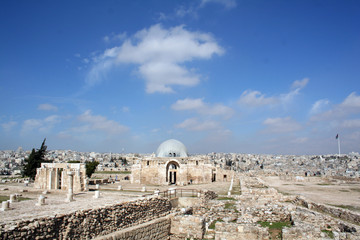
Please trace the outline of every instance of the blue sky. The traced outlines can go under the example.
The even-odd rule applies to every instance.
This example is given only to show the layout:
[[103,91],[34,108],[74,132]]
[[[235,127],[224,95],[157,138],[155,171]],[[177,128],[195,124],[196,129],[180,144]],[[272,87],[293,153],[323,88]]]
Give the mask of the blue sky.
[[360,150],[360,3],[356,1],[257,1],[213,0],[175,1],[0,1],[0,149],[15,149],[19,146],[28,149],[39,146],[46,136],[48,149],[70,149],[79,151],[152,153],[163,140],[174,138],[183,142],[191,153],[226,152],[288,154],[319,154],[338,153],[336,134],[340,136],[342,153]]

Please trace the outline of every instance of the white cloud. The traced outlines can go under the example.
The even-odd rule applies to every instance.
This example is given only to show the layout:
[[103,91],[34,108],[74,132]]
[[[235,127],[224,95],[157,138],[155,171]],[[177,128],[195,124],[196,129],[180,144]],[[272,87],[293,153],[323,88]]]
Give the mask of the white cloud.
[[175,14],[177,17],[181,17],[182,19],[182,17],[191,16],[195,18],[197,18],[197,12],[198,8],[193,6],[188,7],[188,8],[184,6],[181,6],[175,9]]
[[300,91],[308,84],[309,80],[308,78],[304,78],[301,80],[297,80],[292,83],[292,89],[289,93],[283,94],[280,95],[280,100],[282,104],[289,104],[298,94],[299,96]]
[[234,8],[237,6],[236,0],[202,0],[200,6],[204,6],[209,3],[215,3],[222,4],[225,8],[229,9]]
[[6,132],[7,130],[7,132],[12,130],[13,127],[17,125],[17,122],[15,121],[10,121],[6,123],[2,123],[1,125]]
[[265,95],[258,91],[253,91],[247,90],[243,92],[238,101],[238,103],[244,105],[254,107],[269,105],[273,105],[278,103],[279,101],[279,99],[275,97],[266,97]]
[[108,134],[119,134],[127,131],[128,127],[122,125],[117,122],[112,120],[108,120],[106,117],[99,115],[92,115],[91,111],[87,110],[77,118],[79,122],[84,123],[86,124],[79,127],[73,128],[73,131],[81,132],[98,131],[104,132]]
[[287,93],[281,94],[277,96],[273,96],[267,97],[259,91],[257,91],[247,90],[242,93],[238,101],[239,104],[242,105],[250,107],[273,106],[280,104],[286,105],[290,103],[294,98],[294,97],[298,95],[303,88],[308,84],[309,80],[308,78],[305,78],[301,80],[297,80],[292,83],[292,90]]
[[51,104],[50,104],[44,103],[46,104],[41,104],[38,106],[38,110],[51,111],[57,111],[58,109],[57,107]]
[[283,118],[269,118],[264,121],[263,124],[267,126],[267,132],[275,133],[279,133],[294,132],[299,130],[302,128],[301,125],[294,120],[290,117],[287,117]]
[[200,83],[200,76],[181,64],[197,59],[210,59],[214,54],[221,55],[224,51],[213,38],[210,34],[206,33],[187,31],[183,25],[167,29],[164,29],[161,25],[157,24],[152,26],[148,29],[144,29],[138,32],[131,38],[127,38],[121,46],[105,50],[103,54],[99,56],[95,59],[96,62],[90,71],[86,82],[90,86],[102,81],[106,77],[106,73],[118,64],[130,63],[139,65],[138,71],[144,79],[146,83],[146,92],[151,93],[159,92],[166,93],[170,93],[174,91],[172,85],[189,86],[193,86]]
[[293,82],[292,87],[292,88],[296,89],[300,88],[298,89],[303,89],[308,83],[309,82],[309,78],[304,78],[301,80],[297,80]]
[[316,114],[321,112],[325,108],[329,105],[329,101],[326,99],[321,99],[317,101],[312,105],[311,111],[310,109],[310,114]]
[[116,41],[120,41],[124,40],[127,36],[126,32],[121,33],[119,34],[115,34],[113,31],[112,33],[103,37],[104,42],[108,43],[111,42]]
[[353,92],[341,103],[340,107],[344,107],[349,109],[348,110],[352,109],[353,110],[356,112],[359,112],[360,110],[360,96],[359,96],[354,92]]
[[183,122],[176,125],[174,126],[177,128],[181,128],[186,129],[192,131],[204,131],[209,130],[220,129],[221,127],[219,123],[214,121],[206,120],[208,121],[198,121],[198,119],[194,118],[190,118],[183,121]]
[[61,120],[59,116],[57,115],[52,115],[50,116],[49,116],[44,119],[28,119],[23,122],[22,129],[22,133],[27,133],[32,131],[37,130],[41,132],[47,132],[51,130],[55,125],[56,124],[61,122]]
[[342,126],[342,127],[347,128],[360,128],[360,119],[350,119],[352,120],[347,120],[343,121]]
[[354,92],[351,93],[351,94],[347,96],[343,102],[334,106],[329,110],[325,112],[320,113],[312,117],[311,120],[316,121],[331,120],[338,119],[342,119],[350,115],[360,113],[360,96],[359,96]]
[[130,108],[126,106],[123,106],[122,108],[122,112],[124,112],[125,113],[130,111]]
[[199,109],[204,108],[205,105],[202,98],[193,99],[189,98],[186,98],[182,100],[177,100],[171,107],[172,109],[177,110],[195,110]]
[[228,118],[232,116],[234,111],[231,108],[221,104],[214,104],[212,105],[204,102],[202,98],[193,99],[191,98],[184,98],[186,99],[176,101],[171,107],[174,110],[180,111],[185,110],[191,110],[204,115],[218,115],[223,116],[226,118]]
[[160,128],[155,128],[151,130],[152,133],[156,133],[160,131]]

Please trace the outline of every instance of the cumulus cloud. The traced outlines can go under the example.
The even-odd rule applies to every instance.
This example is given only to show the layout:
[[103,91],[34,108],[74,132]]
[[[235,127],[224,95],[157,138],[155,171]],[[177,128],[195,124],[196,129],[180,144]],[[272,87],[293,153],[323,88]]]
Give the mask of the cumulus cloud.
[[321,99],[317,101],[312,105],[311,111],[310,109],[310,114],[316,114],[322,112],[324,108],[325,108],[329,105],[329,101],[326,99]]
[[297,80],[293,82],[292,87],[294,89],[302,89],[308,84],[309,80],[309,78],[304,78],[301,80]]
[[283,133],[294,132],[299,130],[302,128],[301,125],[294,120],[290,117],[287,117],[283,118],[268,118],[262,123],[267,126],[267,132],[276,133]]
[[86,124],[79,127],[73,129],[73,131],[81,132],[98,131],[104,132],[108,134],[119,134],[127,131],[128,127],[122,125],[117,122],[112,120],[108,120],[106,117],[99,115],[93,115],[91,111],[92,110],[87,110],[77,118],[79,122]]
[[191,110],[204,115],[216,115],[223,116],[226,118],[228,118],[232,116],[234,112],[231,108],[221,104],[214,104],[212,105],[204,102],[202,98],[193,99],[191,98],[184,98],[186,99],[176,101],[171,107],[174,110],[180,111],[187,110]]
[[192,131],[202,131],[209,130],[220,129],[221,127],[219,123],[218,122],[209,120],[205,121],[200,121],[196,118],[190,118],[183,121],[183,122],[176,125],[174,126],[177,128],[181,128],[186,129]]
[[224,51],[210,34],[199,32],[186,30],[183,25],[167,29],[164,28],[159,24],[151,26],[149,29],[143,29],[130,38],[125,39],[122,45],[120,46],[105,50],[104,53],[97,57],[94,65],[90,71],[86,80],[88,85],[93,85],[102,81],[110,70],[120,64],[124,64],[129,63],[138,65],[137,71],[146,83],[146,92],[151,93],[159,92],[164,93],[169,93],[174,92],[173,85],[188,86],[192,86],[197,85],[200,81],[200,76],[193,71],[184,66],[185,63],[197,59],[209,59],[214,55],[221,55]]
[[279,103],[279,99],[275,97],[266,97],[265,94],[260,93],[262,92],[256,91],[247,90],[243,92],[238,101],[238,103],[244,105],[254,107],[256,107],[268,105],[273,105]]
[[347,96],[344,100],[344,101],[339,104],[333,106],[330,110],[314,115],[310,120],[317,121],[338,119],[342,119],[351,115],[360,113],[360,96],[359,96],[354,92],[353,92]]
[[57,111],[58,109],[57,107],[51,104],[50,104],[44,103],[46,104],[39,104],[37,109],[39,110],[48,111]]
[[13,127],[17,125],[17,122],[15,121],[10,121],[6,123],[2,123],[1,125],[5,132],[6,130],[7,132],[12,130]]
[[287,93],[281,94],[276,96],[272,96],[268,97],[264,94],[259,91],[257,91],[247,90],[242,93],[238,101],[239,104],[242,105],[250,107],[273,106],[280,104],[286,105],[290,103],[294,98],[294,97],[298,95],[303,88],[308,84],[309,80],[308,78],[303,78],[305,79],[293,81],[292,86],[291,85],[292,90]]
[[47,132],[51,130],[55,125],[56,124],[61,122],[61,118],[57,115],[52,115],[42,119],[28,119],[23,122],[22,127],[22,133],[27,133],[36,130],[42,132]]

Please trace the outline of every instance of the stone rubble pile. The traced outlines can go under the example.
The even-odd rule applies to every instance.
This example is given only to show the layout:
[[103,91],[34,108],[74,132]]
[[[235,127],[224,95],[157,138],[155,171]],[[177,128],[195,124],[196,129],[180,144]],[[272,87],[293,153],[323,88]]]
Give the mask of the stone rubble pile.
[[[200,216],[204,218],[206,223],[206,232],[203,239],[213,239],[217,240],[224,239],[273,239],[277,236],[281,239],[330,239],[332,236],[335,239],[360,239],[359,214],[346,210],[328,206],[309,201],[303,198],[292,196],[284,196],[272,188],[270,188],[261,180],[255,177],[250,177],[242,175],[240,179],[241,195],[225,196],[221,198],[209,201],[205,204],[195,208],[193,212],[194,216]],[[261,227],[260,222],[271,224],[283,223],[285,226],[276,231],[276,236],[269,227]]]

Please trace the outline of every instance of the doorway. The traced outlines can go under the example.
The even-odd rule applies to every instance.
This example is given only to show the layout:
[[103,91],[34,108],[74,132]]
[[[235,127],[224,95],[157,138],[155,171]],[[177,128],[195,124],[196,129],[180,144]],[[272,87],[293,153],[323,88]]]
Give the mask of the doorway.
[[177,162],[171,161],[173,162],[169,162],[166,168],[166,182],[169,184],[176,184],[177,182],[177,172],[179,168],[179,166]]

